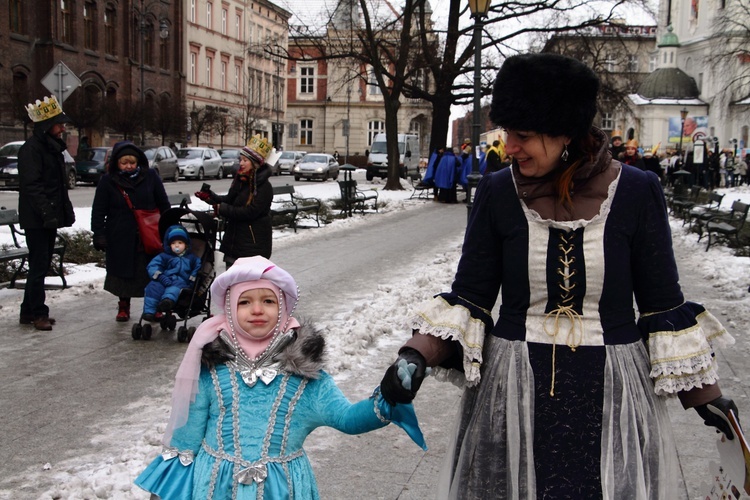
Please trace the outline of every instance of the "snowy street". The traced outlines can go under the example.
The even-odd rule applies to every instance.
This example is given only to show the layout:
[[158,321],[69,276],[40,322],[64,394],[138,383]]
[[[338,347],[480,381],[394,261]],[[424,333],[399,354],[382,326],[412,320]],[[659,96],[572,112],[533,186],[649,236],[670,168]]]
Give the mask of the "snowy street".
[[[102,290],[103,272],[83,266],[71,270],[72,288],[47,294],[52,316],[58,320],[52,332],[39,332],[17,323],[21,290],[0,290],[1,353],[0,436],[4,452],[0,461],[0,498],[145,499],[149,496],[131,482],[161,449],[161,435],[167,421],[172,380],[185,348],[171,333],[156,329],[153,341],[133,341],[129,333],[133,323],[114,323],[117,299]],[[449,287],[457,263],[466,219],[465,204],[447,205],[426,201],[405,200],[411,191],[381,194],[389,203],[380,213],[339,221],[326,227],[275,234],[273,260],[294,275],[302,293],[297,315],[311,320],[327,333],[329,370],[351,401],[367,398],[409,333],[403,325],[412,306]],[[316,431],[305,446],[316,472],[322,498],[432,499],[461,392],[451,385],[427,379],[414,404],[430,450],[424,453],[394,426],[361,436],[345,436],[329,430]],[[671,226],[686,299],[704,303],[736,338],[735,347],[717,352],[724,393],[735,399],[743,419],[749,419],[747,360],[750,349],[747,333],[750,322],[750,258],[736,257],[722,245],[709,250],[675,220]],[[669,401],[683,471],[677,498],[700,498],[702,482],[709,480],[708,461],[718,461],[714,434],[693,411],[684,412],[677,401]],[[297,189],[307,196],[321,196],[336,183],[317,183]],[[750,198],[750,188],[736,188],[725,199]],[[133,316],[137,318],[143,301],[133,300]],[[201,318],[196,316],[188,324],[197,326]],[[217,258],[217,273],[225,268]]]

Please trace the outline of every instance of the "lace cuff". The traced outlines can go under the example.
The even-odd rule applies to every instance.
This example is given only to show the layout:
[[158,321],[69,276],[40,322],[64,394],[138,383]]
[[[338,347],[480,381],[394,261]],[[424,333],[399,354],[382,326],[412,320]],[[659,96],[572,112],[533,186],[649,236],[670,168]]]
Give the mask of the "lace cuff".
[[448,380],[459,386],[463,385],[472,386],[477,385],[480,380],[480,369],[482,361],[482,353],[486,330],[486,326],[483,320],[472,316],[471,305],[459,299],[456,304],[451,304],[443,296],[438,296],[418,307],[413,317],[409,321],[409,327],[423,334],[431,335],[443,339],[459,342],[463,349],[463,358],[462,362],[464,373],[440,367],[434,367],[436,378],[440,380]]
[[641,328],[647,327],[649,352],[651,361],[651,376],[655,384],[655,392],[660,395],[668,395],[716,383],[719,379],[713,349],[715,345],[725,346],[734,344],[734,340],[715,317],[699,304],[687,302],[672,310],[644,315],[639,322]]

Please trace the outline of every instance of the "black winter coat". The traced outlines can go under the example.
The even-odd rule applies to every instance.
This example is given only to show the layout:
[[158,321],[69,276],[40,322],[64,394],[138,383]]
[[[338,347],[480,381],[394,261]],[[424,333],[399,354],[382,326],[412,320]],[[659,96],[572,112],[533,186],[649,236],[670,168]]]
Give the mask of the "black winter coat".
[[129,196],[134,208],[147,210],[157,208],[163,213],[171,207],[162,182],[155,170],[148,168],[148,161],[141,151],[137,162],[141,170],[135,179],[125,179],[120,174],[117,165],[118,147],[112,153],[108,173],[102,176],[97,186],[92,208],[91,223],[94,241],[106,245],[106,273],[123,278],[132,278],[136,271],[136,253],[144,251],[138,232],[135,218],[119,188],[122,187]]
[[66,168],[62,152],[67,148],[64,141],[51,136],[43,128],[35,127],[33,134],[20,149],[18,158],[20,187],[18,207],[20,227],[24,229],[43,228],[46,220],[48,228],[71,227],[76,220],[72,204],[68,196]]
[[225,255],[234,259],[259,255],[270,259],[272,250],[272,223],[270,213],[270,209],[273,198],[273,188],[268,179],[271,174],[270,168],[266,164],[255,173],[257,192],[250,204],[246,205],[253,188],[252,184],[236,176],[227,194],[222,196],[216,196],[213,201],[220,204],[218,214],[226,219],[226,227],[220,249]]

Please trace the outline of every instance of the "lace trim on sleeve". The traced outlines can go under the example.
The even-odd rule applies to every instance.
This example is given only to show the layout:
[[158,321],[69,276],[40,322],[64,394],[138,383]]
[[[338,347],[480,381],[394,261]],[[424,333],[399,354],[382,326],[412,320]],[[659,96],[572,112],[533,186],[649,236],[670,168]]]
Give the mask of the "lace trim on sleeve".
[[442,339],[459,342],[463,349],[463,363],[464,373],[435,366],[435,375],[438,380],[448,380],[457,385],[476,386],[480,380],[480,371],[485,334],[485,325],[483,321],[472,316],[468,308],[460,304],[452,305],[443,298],[438,296],[418,307],[409,323],[410,328],[417,330],[421,333],[438,337]]
[[705,310],[696,316],[694,324],[682,329],[665,330],[650,332],[648,342],[652,368],[650,374],[655,383],[655,392],[660,395],[668,395],[716,383],[719,379],[712,346],[726,346],[734,344],[734,340],[712,314]]

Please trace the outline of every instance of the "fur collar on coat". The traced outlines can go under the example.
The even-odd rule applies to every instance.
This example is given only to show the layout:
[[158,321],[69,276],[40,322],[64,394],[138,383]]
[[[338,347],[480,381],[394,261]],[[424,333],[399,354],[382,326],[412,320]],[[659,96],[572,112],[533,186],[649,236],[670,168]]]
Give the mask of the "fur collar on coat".
[[[313,327],[309,322],[302,322],[301,327],[297,329],[297,338],[275,357],[283,371],[311,379],[319,378],[319,372],[323,369],[325,360],[325,340],[321,332]],[[202,362],[210,367],[231,361],[235,358],[233,347],[226,344],[220,337],[203,347]]]

